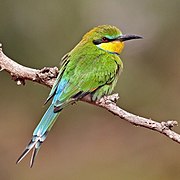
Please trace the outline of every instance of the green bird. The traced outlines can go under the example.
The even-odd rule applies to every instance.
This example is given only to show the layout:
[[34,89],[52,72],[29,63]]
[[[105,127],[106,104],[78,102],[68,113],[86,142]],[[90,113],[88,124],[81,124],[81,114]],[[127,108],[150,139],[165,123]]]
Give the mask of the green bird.
[[84,96],[89,95],[93,101],[97,101],[104,96],[110,94],[113,90],[117,82],[119,75],[123,69],[123,63],[119,56],[121,52],[124,47],[124,41],[135,39],[139,39],[143,37],[135,35],[123,35],[121,31],[114,26],[108,25],[102,25],[94,28],[85,34],[80,42],[68,53],[62,58],[62,61],[58,76],[55,82],[45,103],[52,99],[52,103],[47,110],[36,128],[33,133],[33,136],[30,142],[25,149],[21,156],[18,158],[17,163],[18,163],[27,155],[29,151],[33,149],[30,163],[30,167],[32,167],[36,156],[42,144],[45,140],[48,134],[56,120],[62,109],[68,105],[83,98]]

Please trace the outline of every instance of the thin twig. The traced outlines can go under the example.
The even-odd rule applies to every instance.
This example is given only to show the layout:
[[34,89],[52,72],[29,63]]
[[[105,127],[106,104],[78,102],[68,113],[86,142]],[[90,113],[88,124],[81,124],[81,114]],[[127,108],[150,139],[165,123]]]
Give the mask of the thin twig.
[[[92,102],[90,98],[87,96],[82,99],[82,101],[101,107],[118,116],[122,119],[125,120],[134,125],[139,126],[153,130],[165,135],[176,142],[180,143],[180,135],[172,130],[171,129],[175,126],[177,125],[177,121],[170,120],[166,122],[159,122],[146,118],[135,115],[126,111],[122,109],[116,105],[116,101],[119,99],[118,94],[112,94],[114,95],[107,96],[100,99],[100,101],[94,102]],[[6,71],[11,75],[12,79],[16,81],[18,85],[25,85],[25,80],[29,80],[49,87],[53,87],[52,86],[58,74],[58,68],[56,67],[45,67],[40,70],[39,69],[35,69],[23,66],[17,63],[8,57],[4,54],[1,47],[0,48],[0,71],[4,70]]]

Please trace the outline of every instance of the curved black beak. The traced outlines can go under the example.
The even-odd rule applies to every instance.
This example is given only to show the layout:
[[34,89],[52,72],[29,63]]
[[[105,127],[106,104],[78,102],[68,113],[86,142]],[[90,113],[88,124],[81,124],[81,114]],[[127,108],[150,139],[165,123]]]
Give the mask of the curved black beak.
[[117,40],[121,41],[122,42],[129,40],[136,39],[141,39],[144,37],[137,35],[132,35],[124,34],[126,35],[122,35],[117,38]]

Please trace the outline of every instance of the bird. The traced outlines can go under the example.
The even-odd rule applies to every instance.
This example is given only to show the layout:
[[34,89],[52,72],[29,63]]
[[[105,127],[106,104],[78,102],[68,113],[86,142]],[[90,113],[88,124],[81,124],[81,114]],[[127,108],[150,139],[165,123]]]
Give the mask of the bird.
[[51,100],[51,103],[49,107],[46,111],[41,120],[35,129],[32,138],[21,155],[17,160],[16,163],[18,163],[32,150],[32,154],[30,162],[30,167],[32,167],[38,152],[42,144],[45,140],[61,111],[67,106],[81,99],[86,96],[90,97],[92,101],[98,101],[104,96],[111,94],[123,69],[123,63],[120,57],[120,53],[121,53],[124,47],[124,42],[129,40],[136,39],[141,39],[142,36],[131,34],[123,34],[117,27],[110,25],[100,25],[92,29],[84,35],[79,43],[68,53],[61,59],[61,64],[59,72],[54,84],[45,103]]

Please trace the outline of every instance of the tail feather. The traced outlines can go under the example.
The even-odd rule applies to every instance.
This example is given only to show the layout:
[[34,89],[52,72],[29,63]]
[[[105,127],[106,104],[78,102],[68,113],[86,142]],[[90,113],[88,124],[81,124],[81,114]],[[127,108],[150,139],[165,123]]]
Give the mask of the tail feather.
[[[35,147],[33,150],[30,162],[30,167],[31,169],[34,163],[35,159],[35,157],[36,157],[38,152],[40,148],[40,145],[38,145],[38,148]],[[36,143],[38,144],[40,143]]]
[[[39,150],[41,146],[41,144],[45,141],[42,141],[38,140],[34,147],[31,158],[30,163],[30,167],[32,167],[34,163],[35,159],[35,157],[36,157]],[[45,139],[44,138],[44,140],[45,140]]]
[[33,150],[30,162],[30,167],[32,167],[34,163],[35,157],[36,157],[39,150],[42,144],[45,140],[47,136],[47,135],[57,118],[59,114],[60,113],[54,113],[54,105],[51,104],[50,106],[42,118],[40,122],[36,128],[33,133],[33,136],[31,140],[27,146],[26,147],[22,154],[18,159],[16,162],[17,164],[22,161],[27,154],[32,150]]
[[16,163],[17,165],[20,161],[21,162],[22,159],[29,153],[31,149],[33,149],[35,145],[37,142],[38,141],[33,141],[34,137],[33,137],[30,142],[25,149],[19,158],[17,159]]

